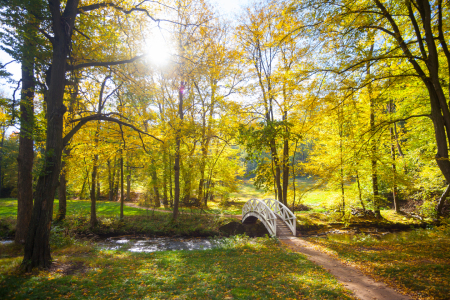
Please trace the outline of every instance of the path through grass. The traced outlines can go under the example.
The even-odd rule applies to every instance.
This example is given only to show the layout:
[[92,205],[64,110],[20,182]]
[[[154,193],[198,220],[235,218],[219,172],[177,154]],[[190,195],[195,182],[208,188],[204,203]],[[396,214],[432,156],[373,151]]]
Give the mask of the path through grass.
[[357,266],[365,272],[390,285],[413,294],[419,299],[449,299],[450,291],[450,251],[450,228],[442,226],[434,229],[421,229],[400,233],[387,238],[379,238],[364,234],[340,238],[310,238],[309,240],[319,245],[328,252],[337,256],[342,260]]

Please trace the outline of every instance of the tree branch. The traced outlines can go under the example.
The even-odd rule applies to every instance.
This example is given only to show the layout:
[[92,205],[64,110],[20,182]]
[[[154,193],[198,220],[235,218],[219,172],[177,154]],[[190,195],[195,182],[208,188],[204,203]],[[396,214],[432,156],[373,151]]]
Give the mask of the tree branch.
[[72,137],[87,123],[91,121],[100,120],[116,123],[122,126],[125,126],[130,128],[141,134],[143,134],[151,137],[155,139],[160,142],[164,143],[164,142],[156,137],[141,130],[134,126],[134,125],[126,123],[117,119],[107,116],[109,115],[105,115],[95,114],[97,115],[93,115],[77,119],[70,121],[71,123],[78,122],[68,134],[63,138],[63,142],[64,146],[68,144]]
[[67,71],[72,71],[88,67],[99,66],[104,66],[104,67],[116,65],[131,63],[142,58],[146,56],[147,55],[139,55],[127,60],[114,61],[108,62],[92,62],[84,63],[76,65],[71,65],[67,66]]

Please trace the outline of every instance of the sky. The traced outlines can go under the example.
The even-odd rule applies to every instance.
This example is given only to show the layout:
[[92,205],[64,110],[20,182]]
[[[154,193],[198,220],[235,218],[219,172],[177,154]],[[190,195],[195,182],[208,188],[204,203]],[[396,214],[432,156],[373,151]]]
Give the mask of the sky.
[[[213,5],[217,7],[217,11],[223,16],[233,19],[233,16],[238,14],[242,9],[242,7],[250,2],[250,0],[210,0]],[[9,64],[6,68],[7,71],[13,74],[12,78],[16,81],[20,80],[21,76],[21,71],[19,63],[14,62],[14,63]],[[3,92],[7,97],[11,97],[12,92],[16,85],[9,84],[4,80],[0,80],[0,92]],[[4,64],[9,62],[13,59],[9,55],[4,52],[0,50],[0,63]]]

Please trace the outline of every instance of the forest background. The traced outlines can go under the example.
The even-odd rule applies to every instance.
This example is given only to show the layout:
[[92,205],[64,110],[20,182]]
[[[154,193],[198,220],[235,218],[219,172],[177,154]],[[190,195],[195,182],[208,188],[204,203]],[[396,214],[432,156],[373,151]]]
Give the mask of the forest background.
[[[16,241],[26,241],[25,257],[35,265],[47,265],[50,255],[47,238],[36,247],[38,233],[47,237],[52,205],[56,190],[60,204],[59,219],[65,218],[66,197],[91,198],[91,225],[96,226],[96,201],[104,199],[124,201],[134,190],[154,206],[171,207],[176,220],[179,205],[207,206],[213,198],[227,200],[245,177],[252,177],[256,186],[272,193],[275,198],[291,207],[301,202],[305,192],[323,188],[339,191],[326,200],[328,206],[345,217],[354,206],[370,211],[379,218],[381,208],[393,204],[396,211],[400,210],[400,200],[419,200],[420,215],[434,218],[441,214],[449,191],[450,171],[448,156],[448,140],[450,124],[449,101],[448,1],[265,1],[251,3],[234,18],[220,14],[212,4],[198,0],[174,1],[115,1],[107,2],[79,1],[39,1],[13,0],[2,4],[1,48],[21,64],[21,81],[9,81],[15,88],[10,98],[4,93],[1,104],[0,192],[2,197],[18,197],[19,208]],[[312,184],[304,189],[296,179],[310,176]],[[4,61],[1,75],[8,79]],[[34,248],[42,249],[42,255],[33,254]]]

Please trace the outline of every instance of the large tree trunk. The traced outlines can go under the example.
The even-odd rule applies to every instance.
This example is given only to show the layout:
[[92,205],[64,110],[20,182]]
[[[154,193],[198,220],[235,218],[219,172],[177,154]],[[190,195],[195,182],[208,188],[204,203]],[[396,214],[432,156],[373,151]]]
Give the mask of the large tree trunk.
[[[18,204],[17,221],[15,239],[15,243],[24,243],[28,230],[29,223],[31,219],[33,203],[33,181],[32,174],[34,154],[33,145],[34,107],[33,101],[34,97],[35,84],[34,73],[34,58],[29,49],[23,51],[22,64],[22,88],[20,106],[21,115],[20,120],[21,127],[19,141],[18,168]],[[34,46],[27,39],[24,44],[25,48]]]
[[51,265],[51,259],[49,239],[53,209],[53,205],[55,190],[58,185],[58,179],[60,174],[61,158],[63,147],[63,118],[66,108],[63,104],[63,100],[65,84],[66,63],[71,42],[71,36],[75,18],[77,12],[78,0],[68,0],[65,6],[64,12],[61,16],[61,9],[59,2],[49,1],[49,5],[52,15],[52,27],[54,36],[51,77],[47,100],[47,126],[46,149],[44,159],[43,168],[38,179],[36,190],[32,216],[27,236],[24,252],[24,258],[22,264],[22,268],[27,271],[31,271],[34,267],[47,268]]

